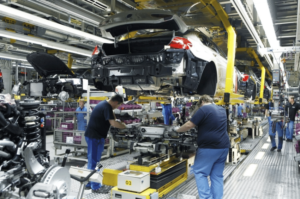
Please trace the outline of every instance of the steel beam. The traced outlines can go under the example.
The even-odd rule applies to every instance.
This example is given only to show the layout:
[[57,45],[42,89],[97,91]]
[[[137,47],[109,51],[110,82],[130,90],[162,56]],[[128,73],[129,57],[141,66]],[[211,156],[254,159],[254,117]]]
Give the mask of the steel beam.
[[21,6],[24,6],[29,7],[41,12],[48,14],[48,15],[57,17],[61,18],[66,21],[69,16],[78,19],[87,23],[91,25],[98,26],[98,24],[105,18],[97,14],[91,12],[87,10],[69,2],[63,1],[58,1],[56,0],[52,2],[44,0],[34,0],[36,1],[30,0],[26,1],[22,0],[15,0],[10,3],[23,7]]
[[292,32],[290,33],[284,33],[279,35],[278,38],[278,39],[287,38],[295,38],[296,36],[296,32]]
[[295,9],[296,11],[297,7],[297,4],[293,4],[295,5],[285,5],[277,6],[277,10],[290,10]]
[[219,4],[223,5],[226,4],[230,4],[232,2],[229,0],[219,0]]
[[[231,2],[235,9],[239,14],[243,22],[247,28],[252,37],[255,41],[255,42],[258,46],[259,47],[264,47],[264,45],[261,40],[261,39],[256,30],[256,29],[253,24],[252,21],[248,15],[248,14],[245,9],[244,5],[242,4],[241,0],[231,0]],[[269,65],[271,69],[273,68],[273,64],[269,56],[268,55],[264,55],[265,58]]]
[[284,25],[293,24],[297,24],[297,18],[295,17],[291,18],[285,19],[279,19],[275,20],[274,25]]
[[65,34],[75,37],[78,37],[84,40],[91,41],[93,41],[98,44],[101,43],[114,43],[111,40],[94,35],[85,32],[69,27],[48,20],[43,18],[38,17],[28,13],[0,4],[0,8],[1,14],[19,21],[25,22],[31,24],[51,30]]
[[[300,46],[300,24],[299,26],[300,20],[300,4],[298,1],[298,6],[297,21],[296,36],[296,42],[295,44],[296,46]],[[295,54],[294,70],[294,71],[298,71],[300,64],[300,54],[299,52]]]
[[286,47],[270,48],[264,48],[258,49],[265,54],[281,53],[288,52],[300,52],[300,46],[288,46],[290,47]]

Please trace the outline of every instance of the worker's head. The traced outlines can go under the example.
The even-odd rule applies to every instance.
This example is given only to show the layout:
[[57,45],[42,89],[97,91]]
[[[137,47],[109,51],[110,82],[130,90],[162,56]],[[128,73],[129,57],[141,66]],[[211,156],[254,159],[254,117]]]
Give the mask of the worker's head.
[[85,101],[82,99],[80,99],[79,102],[79,107],[81,108],[85,107],[84,106]]
[[109,101],[109,102],[113,109],[115,109],[119,107],[119,106],[123,104],[123,97],[121,95],[117,94],[113,96],[112,96]]
[[199,102],[200,107],[206,104],[213,103],[213,99],[209,96],[208,95],[204,95],[200,97]]
[[294,96],[290,96],[289,98],[289,102],[292,103],[294,103]]

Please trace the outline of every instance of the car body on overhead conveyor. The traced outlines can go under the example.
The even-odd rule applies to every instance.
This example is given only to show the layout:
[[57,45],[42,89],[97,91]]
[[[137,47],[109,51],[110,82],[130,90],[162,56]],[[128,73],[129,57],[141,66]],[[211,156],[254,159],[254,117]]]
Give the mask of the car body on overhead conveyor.
[[[241,82],[242,86],[241,85],[237,88],[239,88],[239,93],[245,96],[245,99],[249,99],[255,102],[258,102],[260,97],[261,81],[261,79],[257,77],[253,70],[248,67],[243,66],[239,66],[237,67],[239,71],[245,74],[249,74],[249,76],[248,80],[242,83]],[[264,82],[263,99],[264,99],[268,101],[271,97],[271,88],[268,83],[267,81]]]
[[[92,76],[95,85],[99,90],[114,91],[116,86],[121,85],[128,90],[137,91],[142,91],[147,94],[158,95],[180,96],[187,95],[201,95],[206,94],[212,96],[223,96],[225,86],[227,62],[226,55],[207,36],[200,32],[188,29],[184,22],[177,16],[168,11],[154,10],[137,10],[120,13],[112,16],[101,22],[100,27],[103,36],[115,38],[115,44],[106,44],[96,46],[92,58]],[[235,67],[233,91],[238,94],[238,82],[243,80],[243,76]]]

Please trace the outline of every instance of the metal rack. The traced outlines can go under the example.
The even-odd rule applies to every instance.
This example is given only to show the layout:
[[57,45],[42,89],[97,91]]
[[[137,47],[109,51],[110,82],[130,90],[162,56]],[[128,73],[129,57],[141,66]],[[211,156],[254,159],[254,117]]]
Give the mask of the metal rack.
[[[55,151],[55,153],[54,160],[58,161],[64,157],[65,153],[58,154],[57,151],[59,148],[61,151],[62,147],[65,147],[72,148],[71,152],[69,153],[73,154],[68,157],[68,160],[76,160],[83,161],[87,162],[87,144],[84,135],[85,131],[77,130],[77,128],[75,120],[75,114],[78,113],[86,113],[87,117],[90,113],[91,112],[81,112],[71,111],[69,112],[55,112],[54,115],[54,124],[55,128],[54,129],[53,140]],[[105,144],[106,151],[102,154],[102,159],[110,157],[110,146],[109,144]],[[66,117],[70,117],[71,115],[73,119],[73,122],[63,124],[63,121],[65,121]],[[62,128],[62,124],[68,126],[67,128]],[[72,126],[73,127],[69,127],[68,125]]]

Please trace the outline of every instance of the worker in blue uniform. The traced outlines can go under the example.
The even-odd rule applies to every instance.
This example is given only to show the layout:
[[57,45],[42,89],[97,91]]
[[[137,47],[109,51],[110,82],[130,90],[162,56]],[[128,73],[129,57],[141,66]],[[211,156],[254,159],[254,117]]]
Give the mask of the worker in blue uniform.
[[242,117],[244,115],[242,114],[243,106],[241,104],[238,104],[238,117]]
[[170,104],[161,104],[162,108],[162,114],[164,118],[164,124],[167,125],[172,125],[172,121],[176,120],[175,119],[175,118],[172,112],[172,105]]
[[[119,107],[123,102],[123,97],[118,94],[110,98],[107,102],[106,100],[98,103],[92,112],[87,128],[85,132],[85,137],[87,144],[88,162],[87,169],[94,170],[96,166],[97,162],[99,162],[101,158],[102,153],[104,149],[105,142],[110,126],[117,128],[122,129],[126,128],[126,125],[117,121],[113,112],[113,110]],[[88,189],[92,189],[92,193],[100,193],[101,183],[89,182],[85,188]]]
[[[269,127],[269,135],[271,140],[272,146],[273,147],[269,150],[271,151],[275,151],[277,148],[277,151],[280,152],[281,152],[282,147],[283,143],[283,122],[279,120],[273,121],[272,122],[271,116],[271,112],[269,111],[274,109],[274,101],[273,101],[266,104],[265,105],[265,116],[268,117]],[[278,135],[278,150],[276,144],[275,136],[276,138],[276,131]]]
[[[84,101],[85,100],[81,99],[79,101],[79,106],[76,110],[77,114],[76,112],[77,122],[77,129],[80,130],[84,131],[86,130],[87,122],[85,118],[84,118],[87,114],[87,109],[84,105]],[[77,113],[79,112],[85,112],[83,113]]]
[[[203,199],[222,199],[223,195],[223,173],[230,145],[229,137],[227,131],[227,121],[226,110],[223,108],[214,104],[213,103],[213,99],[207,95],[203,95],[199,101],[200,107],[197,112],[193,115],[192,119],[175,131],[178,133],[185,132],[197,126],[198,128],[198,147],[193,169],[200,198]],[[210,188],[207,177],[210,176],[211,184]]]

